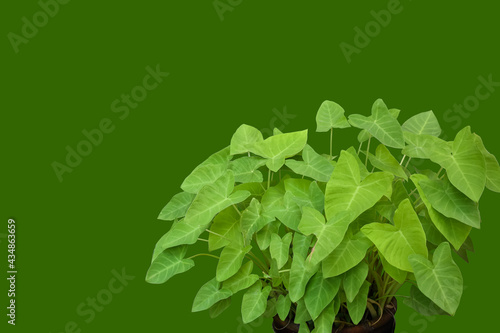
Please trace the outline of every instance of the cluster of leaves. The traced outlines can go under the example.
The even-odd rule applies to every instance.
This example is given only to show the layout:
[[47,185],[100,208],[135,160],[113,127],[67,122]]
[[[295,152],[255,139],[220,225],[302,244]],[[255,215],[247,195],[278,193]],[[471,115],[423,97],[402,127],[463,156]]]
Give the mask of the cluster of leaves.
[[[192,311],[209,310],[212,317],[229,308],[233,294],[244,292],[241,310],[244,323],[248,323],[262,316],[275,316],[301,324],[299,332],[331,332],[333,325],[355,325],[364,319],[377,321],[398,289],[406,282],[412,283],[411,294],[404,302],[424,315],[455,314],[463,291],[462,275],[452,256],[454,252],[467,261],[467,251],[474,251],[469,235],[472,228],[480,228],[479,200],[485,188],[500,193],[500,167],[495,157],[486,150],[480,138],[467,127],[460,131],[452,143],[440,139],[441,129],[433,111],[421,113],[400,124],[398,110],[388,108],[381,99],[374,103],[370,116],[352,115],[346,118],[342,107],[331,101],[324,102],[317,113],[317,132],[330,132],[330,154],[319,155],[307,142],[307,131],[283,133],[276,129],[273,136],[264,139],[260,130],[243,124],[232,137],[230,146],[212,155],[194,170],[181,185],[183,192],[175,195],[162,211],[159,218],[173,223],[170,230],[157,242],[146,281],[159,284],[194,267],[194,257],[209,256],[218,259],[215,277],[202,286],[194,300]],[[338,158],[332,156],[333,128],[360,128],[358,150],[351,148],[341,151]],[[188,247],[198,241],[208,242],[208,252],[186,257]]]

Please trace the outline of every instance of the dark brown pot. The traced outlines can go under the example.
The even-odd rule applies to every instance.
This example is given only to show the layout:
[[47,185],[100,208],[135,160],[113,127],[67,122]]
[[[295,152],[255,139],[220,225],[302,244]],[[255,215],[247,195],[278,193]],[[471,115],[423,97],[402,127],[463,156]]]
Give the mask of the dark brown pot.
[[[386,308],[382,317],[378,322],[366,320],[355,326],[345,327],[340,330],[340,326],[335,326],[331,329],[333,333],[362,333],[366,332],[375,333],[394,333],[396,324],[394,316],[397,310],[397,302],[395,297],[390,304]],[[277,333],[298,333],[300,325],[287,321],[281,321],[279,317],[275,315],[273,323],[273,330]]]

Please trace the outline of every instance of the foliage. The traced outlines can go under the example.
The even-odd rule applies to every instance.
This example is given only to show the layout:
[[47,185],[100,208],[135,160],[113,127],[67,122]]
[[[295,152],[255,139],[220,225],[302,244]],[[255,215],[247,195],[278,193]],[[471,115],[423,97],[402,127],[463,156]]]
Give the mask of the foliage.
[[[199,291],[194,301],[193,311],[210,310],[211,316],[216,316],[229,307],[232,295],[243,292],[242,317],[246,324],[262,316],[290,317],[307,331],[330,332],[332,325],[355,325],[364,319],[376,321],[403,284],[412,283],[411,293],[404,302],[424,315],[454,315],[459,305],[463,289],[463,278],[452,254],[467,260],[467,251],[473,251],[470,233],[473,228],[480,229],[478,202],[485,188],[500,192],[500,167],[495,157],[487,151],[481,139],[466,126],[451,143],[440,139],[441,129],[436,116],[430,111],[413,116],[401,125],[398,119],[401,111],[389,108],[379,99],[373,104],[371,116],[351,115],[346,119],[341,105],[326,100],[321,106],[316,117],[318,132],[330,132],[330,153],[322,155],[307,144],[307,131],[285,133],[275,130],[274,135],[265,139],[259,130],[249,125],[239,127],[227,147],[209,157],[188,176],[181,185],[183,192],[176,194],[160,213],[159,219],[173,222],[169,230],[157,243],[146,279],[150,283],[161,283],[194,267],[194,257],[210,256],[219,260],[214,275]],[[359,128],[359,149],[350,148],[340,151],[336,160],[332,153],[333,130],[351,127]],[[198,241],[207,242],[207,252],[186,257],[186,252]]]

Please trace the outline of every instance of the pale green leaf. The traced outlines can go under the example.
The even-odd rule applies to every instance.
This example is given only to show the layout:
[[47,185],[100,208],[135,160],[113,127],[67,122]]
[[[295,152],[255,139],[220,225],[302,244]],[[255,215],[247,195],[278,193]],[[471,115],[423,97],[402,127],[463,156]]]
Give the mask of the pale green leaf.
[[211,226],[208,241],[209,251],[213,251],[226,246],[232,243],[234,247],[244,245],[239,243],[241,239],[240,214],[231,206],[221,212],[215,217]]
[[360,172],[361,180],[364,180],[370,173],[365,165],[365,161],[362,161],[354,148],[355,147],[350,147],[345,151],[351,154],[355,159],[359,167]]
[[314,321],[316,320],[327,306],[327,305],[331,303],[339,290],[341,282],[342,282],[341,278],[336,277],[334,278],[325,278],[321,272],[317,272],[313,278],[308,283],[304,297],[304,300],[309,313]]
[[480,228],[480,215],[477,204],[470,199],[457,189],[446,179],[442,180],[424,180],[420,181],[420,185],[426,197],[434,209],[447,217],[452,218],[475,228]]
[[445,149],[435,149],[430,157],[431,160],[446,169],[448,178],[453,185],[475,202],[478,202],[484,190],[486,183],[486,172],[485,159],[482,153],[476,145],[475,138],[471,131],[470,127],[466,127],[458,133],[453,143],[451,152]]
[[353,236],[347,233],[343,240],[336,249],[325,258],[322,263],[322,269],[325,277],[331,277],[338,276],[346,272],[360,263],[364,258],[368,249],[372,244],[369,239],[360,232]]
[[230,162],[229,168],[234,171],[234,176],[235,182],[240,183],[258,183],[263,182],[263,175],[258,169],[266,164],[266,160],[261,158],[255,157],[245,157],[247,156],[236,159]]
[[419,255],[411,255],[409,259],[414,271],[418,287],[422,293],[426,296],[441,308],[451,315],[454,315],[459,305],[463,290],[463,280],[461,272],[459,268],[452,259],[450,244],[445,242],[438,246],[434,253],[432,262]]
[[359,167],[354,157],[346,151],[342,151],[337,165],[326,188],[325,199],[325,212],[328,219],[342,211],[351,211],[353,220],[365,211],[373,206],[379,201],[382,196],[391,196],[393,175],[386,172],[379,172],[371,174],[361,181],[360,171]]
[[332,301],[323,311],[321,314],[314,322],[315,327],[312,333],[332,333],[332,330],[336,315],[336,311],[334,309],[334,302],[336,301]]
[[364,281],[362,286],[358,293],[352,302],[347,301],[347,307],[352,321],[356,326],[361,321],[363,317],[366,310],[367,304],[368,293],[370,288],[370,282]]
[[288,294],[285,296],[281,294],[278,298],[276,305],[277,310],[279,318],[283,321],[285,321],[288,316],[289,313],[291,308],[291,302],[290,298]]
[[297,305],[295,317],[294,321],[297,323],[304,323],[312,320],[312,319],[306,307],[305,302],[303,297],[296,301]]
[[360,115],[349,115],[349,122],[352,126],[363,129],[379,140],[384,145],[395,148],[404,148],[404,140],[402,128],[398,121],[392,116],[387,107],[381,99],[379,99],[374,104],[372,108],[372,116],[367,117]]
[[363,284],[367,277],[369,269],[368,265],[364,262],[362,262],[350,270],[345,273],[343,283],[343,288],[345,292],[347,300],[350,302],[353,302],[360,290]]
[[388,263],[386,259],[380,253],[380,259],[384,268],[385,272],[400,284],[402,284],[405,282],[408,275],[408,272],[399,269]]
[[409,157],[425,159],[429,159],[433,153],[433,151],[439,148],[447,151],[451,151],[451,145],[447,142],[434,136],[430,135],[421,134],[421,135],[405,131],[404,136],[405,140],[408,145],[402,150],[402,153]]
[[310,249],[313,236],[312,235],[308,236],[303,235],[302,233],[296,232],[294,233],[292,250],[294,256],[299,256],[303,258],[306,258],[309,253],[309,249]]
[[280,269],[286,264],[289,258],[289,252],[293,233],[288,233],[282,238],[277,234],[273,234],[271,238],[270,251],[271,257],[277,261],[277,268]]
[[241,229],[245,238],[247,239],[251,239],[254,233],[259,231],[270,222],[275,219],[274,217],[263,213],[261,203],[257,199],[253,198],[249,206],[242,212],[241,221]]
[[349,211],[342,212],[333,217],[326,223],[323,215],[315,209],[308,207],[304,207],[302,218],[299,225],[299,230],[306,235],[314,234],[316,236],[317,240],[309,257],[308,258],[314,264],[319,263],[331,253],[342,241],[349,225],[353,220]]
[[334,169],[333,165],[327,160],[323,157],[314,151],[310,146],[306,144],[303,150],[302,155],[303,161],[291,160],[293,159],[286,160],[285,164],[293,171],[297,174],[305,176],[322,182],[326,182],[329,180],[332,173]]
[[285,159],[293,156],[299,153],[304,147],[307,141],[307,130],[304,131],[280,134],[270,137],[263,141],[252,144],[250,150],[253,153],[267,159],[267,163],[266,164],[271,171],[276,172],[285,164]]
[[278,233],[281,223],[278,221],[272,221],[265,226],[258,232],[256,234],[256,241],[259,247],[259,249],[264,250],[268,249],[270,245],[272,235]]
[[186,192],[197,194],[204,186],[214,183],[214,182],[225,173],[228,167],[231,156],[229,154],[229,147],[228,147],[218,152],[213,154],[193,170],[190,175],[188,175],[181,185],[181,188]]
[[201,287],[196,296],[193,303],[192,312],[198,312],[203,311],[208,309],[218,302],[232,296],[231,290],[224,289],[220,289],[220,283],[214,278]]
[[195,226],[188,224],[184,223],[184,220],[182,220],[177,223],[173,225],[171,229],[158,241],[155,247],[155,256],[167,249],[186,244],[189,245],[196,243],[199,237],[205,230],[205,226]]
[[231,139],[230,152],[231,155],[246,153],[249,151],[249,147],[255,143],[263,141],[263,137],[260,131],[254,127],[244,124],[243,123],[236,131]]
[[419,254],[427,258],[428,252],[426,242],[426,236],[419,219],[413,208],[409,199],[405,199],[399,206],[394,216],[394,226],[387,223],[372,223],[364,226],[361,230],[375,245],[389,263],[399,269],[412,272],[412,268],[408,260],[409,254]]
[[285,196],[289,195],[290,198],[301,208],[305,206],[316,208],[318,210],[323,210],[324,204],[324,195],[317,183],[309,180],[303,179],[299,179],[289,178],[284,180],[284,184],[286,192]]
[[316,132],[326,132],[333,128],[346,128],[350,126],[347,120],[344,115],[345,111],[340,105],[334,102],[330,101],[324,101],[320,107],[317,113],[316,118],[317,128]]
[[162,210],[159,215],[158,219],[169,221],[184,217],[188,209],[195,197],[195,194],[190,193],[186,192],[182,192],[173,196],[172,198]]
[[486,187],[490,190],[495,192],[500,193],[500,167],[498,162],[495,156],[487,151],[485,147],[481,138],[476,134],[474,134],[475,141],[477,146],[482,153],[485,160],[486,174]]
[[256,282],[243,296],[241,312],[243,321],[246,324],[251,322],[263,315],[266,310],[267,306],[267,299],[269,295],[272,288],[269,286],[262,288],[261,282]]
[[243,248],[239,247],[238,248],[227,246],[221,252],[219,261],[217,266],[216,275],[217,281],[221,282],[227,280],[238,272],[241,267],[244,258],[247,253],[251,250],[251,246]]
[[385,146],[381,144],[377,147],[375,156],[369,152],[369,159],[371,164],[376,168],[383,171],[386,171],[398,177],[403,178],[407,181],[408,177],[403,168],[396,159],[395,159],[391,153]]
[[[357,138],[360,143],[362,143],[370,139],[371,135],[368,131],[364,130],[361,130]],[[389,109],[389,113],[393,116],[393,118],[397,119],[399,115],[400,111],[401,110],[395,109]]]
[[290,273],[289,289],[290,299],[295,303],[304,296],[307,284],[312,277],[319,269],[319,265],[315,265],[310,262],[310,260],[300,256],[301,255],[295,255],[292,262]]
[[407,120],[402,126],[404,131],[410,132],[421,135],[419,134],[431,135],[437,137],[441,134],[441,128],[437,119],[433,111],[427,111],[416,115]]
[[412,183],[414,183],[419,193],[420,197],[427,208],[429,216],[432,222],[442,235],[458,250],[466,240],[471,231],[471,227],[451,218],[448,218],[433,208],[430,202],[427,198],[420,185],[420,182],[430,179],[427,176],[419,174],[415,174],[411,176]]
[[183,273],[195,266],[194,261],[190,259],[183,259],[187,251],[187,246],[181,246],[169,249],[159,254],[153,261],[147,273],[146,282],[153,284],[161,284],[167,281],[175,275]]
[[259,276],[255,274],[251,274],[253,269],[253,261],[249,261],[243,265],[236,274],[231,277],[222,283],[222,287],[231,291],[233,295],[240,291],[248,288],[255,284],[255,282],[259,280]]

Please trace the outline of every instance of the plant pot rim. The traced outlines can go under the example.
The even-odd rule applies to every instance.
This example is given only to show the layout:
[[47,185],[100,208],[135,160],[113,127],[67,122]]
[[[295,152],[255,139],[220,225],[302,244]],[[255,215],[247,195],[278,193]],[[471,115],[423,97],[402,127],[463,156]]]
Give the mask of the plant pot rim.
[[[380,329],[388,325],[391,321],[395,323],[394,316],[397,310],[397,301],[395,297],[394,297],[384,310],[384,312],[380,320],[365,320],[361,322],[355,326],[343,327],[341,331],[339,326],[332,326],[332,332],[341,333],[356,333],[371,332],[375,330]],[[288,332],[299,332],[299,325],[288,320],[282,321],[277,314],[273,321],[273,328],[275,332]],[[288,328],[288,331],[284,330]]]

